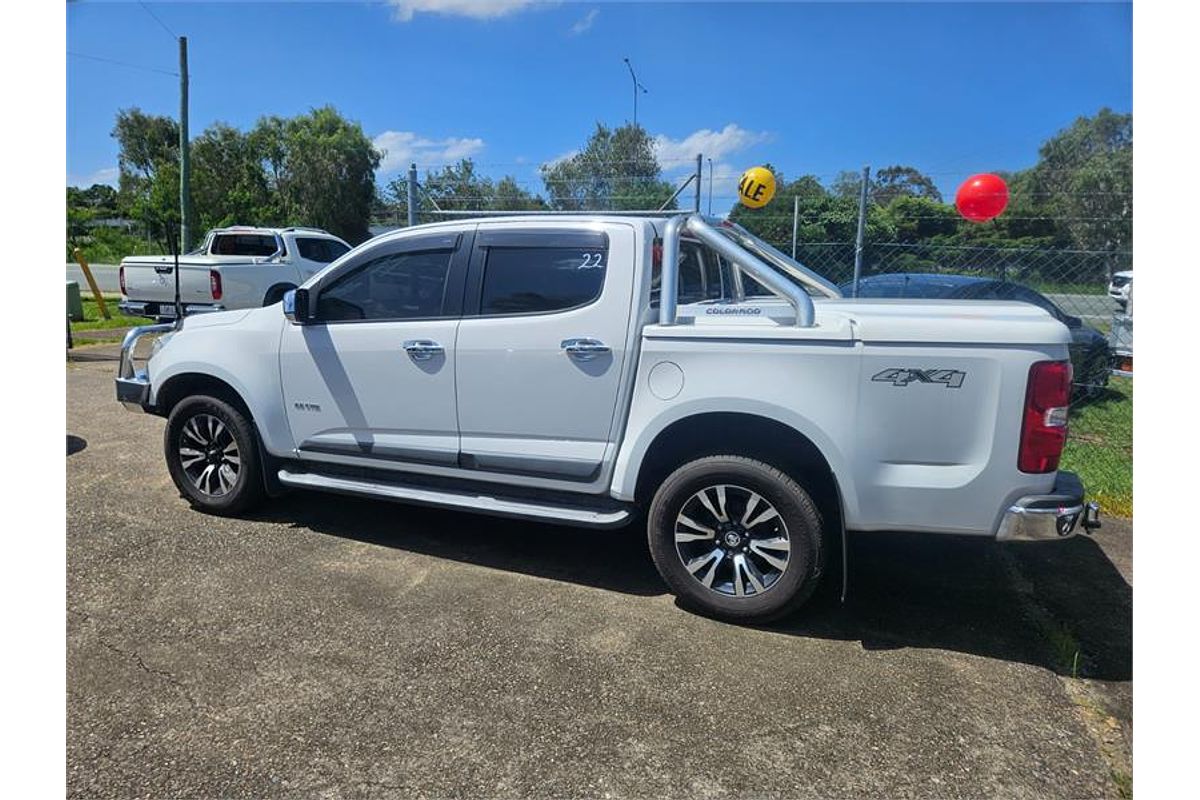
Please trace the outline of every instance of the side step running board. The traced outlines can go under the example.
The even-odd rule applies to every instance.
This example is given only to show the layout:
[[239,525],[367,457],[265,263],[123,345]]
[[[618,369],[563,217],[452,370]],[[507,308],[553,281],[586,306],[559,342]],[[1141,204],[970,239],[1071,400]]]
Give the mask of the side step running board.
[[281,469],[278,473],[279,481],[289,487],[328,491],[507,517],[512,517],[544,522],[596,528],[610,528],[622,526],[631,520],[630,511],[623,509],[602,509],[577,506],[563,506],[526,500],[498,497],[475,493],[435,489],[307,472],[297,472]]

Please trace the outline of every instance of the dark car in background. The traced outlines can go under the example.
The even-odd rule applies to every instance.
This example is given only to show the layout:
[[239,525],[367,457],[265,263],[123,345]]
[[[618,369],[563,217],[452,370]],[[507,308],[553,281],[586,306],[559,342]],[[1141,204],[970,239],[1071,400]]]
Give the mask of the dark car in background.
[[[925,273],[899,273],[870,276],[859,280],[858,296],[864,298],[964,299],[981,300],[1012,300],[1034,304],[1042,308],[1068,327],[1073,338],[1069,349],[1074,371],[1073,401],[1099,394],[1108,383],[1110,364],[1110,348],[1107,338],[1097,330],[1087,325],[1078,317],[1067,314],[1049,298],[1026,286],[996,279],[962,275]],[[850,296],[853,283],[847,282],[840,287],[846,296]]]

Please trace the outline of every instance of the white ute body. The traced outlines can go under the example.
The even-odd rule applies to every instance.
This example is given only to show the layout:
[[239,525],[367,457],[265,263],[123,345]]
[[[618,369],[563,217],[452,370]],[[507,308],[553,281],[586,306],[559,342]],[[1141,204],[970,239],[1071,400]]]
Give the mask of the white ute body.
[[[199,248],[179,257],[179,279],[180,301],[185,307],[185,314],[259,307],[280,301],[283,293],[298,286],[350,249],[346,242],[324,231],[307,228],[267,228],[234,227],[210,230]],[[131,256],[122,260],[120,268],[122,298],[121,309],[126,313],[154,318],[173,318],[175,294],[174,256],[169,255],[154,256]],[[220,296],[214,296],[213,287],[219,287]]]
[[[270,482],[602,527],[629,520],[632,504],[648,502],[638,479],[674,423],[711,419],[715,438],[724,419],[754,418],[780,424],[814,445],[835,481],[845,530],[903,530],[1020,539],[1002,523],[1029,498],[1056,498],[1066,473],[1029,474],[1018,470],[1018,452],[1031,365],[1068,359],[1069,330],[1042,309],[1017,302],[857,300],[812,292],[812,326],[796,325],[802,307],[781,296],[747,297],[743,285],[753,277],[683,231],[674,320],[657,303],[652,268],[667,220],[600,215],[511,217],[420,226],[372,239],[302,283],[310,319],[273,307],[188,317],[181,329],[161,338],[143,372],[123,360],[118,396],[165,415],[182,385],[216,381],[228,386],[249,412],[261,441]],[[366,263],[430,252],[449,254],[441,306],[422,307],[424,273],[372,273],[371,295],[353,303],[356,313],[399,292],[414,319],[335,319],[352,289],[332,290]],[[513,276],[539,247],[551,250],[543,297],[553,296],[560,281],[600,281],[598,295],[584,303],[541,313],[509,298],[487,308],[489,293],[502,292],[500,264]],[[1055,505],[1062,536],[1088,515],[1059,497],[1041,505]],[[497,278],[483,271],[495,260]]]

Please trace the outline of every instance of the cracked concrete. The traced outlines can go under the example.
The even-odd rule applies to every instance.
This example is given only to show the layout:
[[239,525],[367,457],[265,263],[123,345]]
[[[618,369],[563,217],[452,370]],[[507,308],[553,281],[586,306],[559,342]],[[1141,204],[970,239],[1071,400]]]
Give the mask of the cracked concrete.
[[[292,494],[244,520],[198,515],[177,497],[161,459],[162,420],[127,413],[112,400],[112,363],[82,360],[68,367],[68,433],[86,441],[68,457],[68,793],[73,797],[692,797],[1118,797],[1122,786],[1112,775],[1121,745],[1111,731],[1131,723],[1130,528],[1111,521],[1098,537],[1002,550],[990,543],[894,535],[856,538],[851,549],[852,591],[846,607],[824,600],[778,626],[747,629],[706,620],[679,609],[654,573],[640,532],[596,533],[313,494]],[[1065,671],[1060,650],[1078,650],[1079,679]],[[1081,714],[1079,685],[1100,716]]]

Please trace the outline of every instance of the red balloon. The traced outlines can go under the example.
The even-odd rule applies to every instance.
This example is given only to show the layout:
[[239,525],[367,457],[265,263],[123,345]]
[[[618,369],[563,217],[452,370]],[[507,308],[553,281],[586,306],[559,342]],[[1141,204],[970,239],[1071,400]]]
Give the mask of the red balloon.
[[1008,189],[1004,180],[997,175],[985,173],[971,176],[959,188],[956,196],[955,205],[962,216],[970,221],[983,222],[994,218],[1003,212],[1008,202]]

